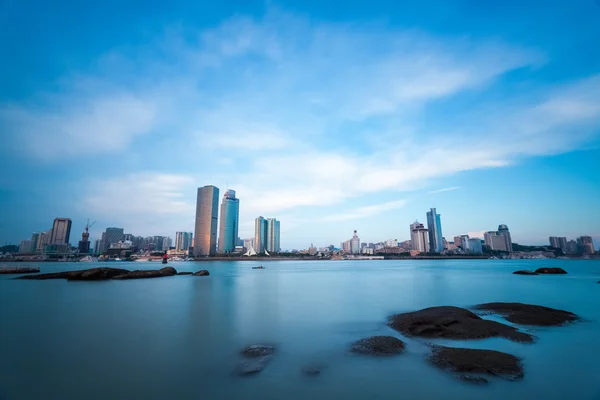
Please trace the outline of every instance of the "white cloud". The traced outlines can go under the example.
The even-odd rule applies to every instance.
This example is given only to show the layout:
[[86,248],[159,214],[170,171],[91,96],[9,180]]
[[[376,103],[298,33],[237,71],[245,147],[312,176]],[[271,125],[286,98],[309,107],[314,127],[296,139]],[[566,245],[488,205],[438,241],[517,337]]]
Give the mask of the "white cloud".
[[461,189],[461,187],[455,186],[454,187],[450,187],[434,190],[427,192],[430,194],[434,194],[457,190]]
[[330,215],[322,219],[323,221],[332,222],[340,221],[344,221],[363,218],[372,216],[388,211],[400,208],[406,204],[406,200],[398,200],[394,201],[351,209],[346,212],[337,214]]

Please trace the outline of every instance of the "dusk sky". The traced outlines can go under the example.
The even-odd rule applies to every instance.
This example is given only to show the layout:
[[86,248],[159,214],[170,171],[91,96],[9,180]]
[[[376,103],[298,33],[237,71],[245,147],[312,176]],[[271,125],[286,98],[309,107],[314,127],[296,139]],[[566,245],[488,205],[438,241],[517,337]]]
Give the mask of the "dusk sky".
[[253,236],[254,218],[260,215],[280,219],[282,249],[335,245],[350,238],[355,228],[362,241],[375,242],[393,238],[409,240],[409,224],[417,219],[424,223],[430,206],[439,209],[444,237],[497,229],[499,224],[507,224],[516,243],[548,244],[548,236],[594,236],[596,249],[600,244],[600,2],[595,0],[567,1],[356,1],[112,1],[63,1],[0,0],[0,131],[2,142],[0,150],[0,243],[18,243],[35,231],[49,230],[55,217],[72,218],[71,243],[78,241],[88,218],[98,221],[90,232],[93,240],[108,226],[124,227],[126,234],[175,236],[175,231],[194,231],[196,187],[212,184],[220,188],[221,198],[228,186],[240,197],[240,237]]

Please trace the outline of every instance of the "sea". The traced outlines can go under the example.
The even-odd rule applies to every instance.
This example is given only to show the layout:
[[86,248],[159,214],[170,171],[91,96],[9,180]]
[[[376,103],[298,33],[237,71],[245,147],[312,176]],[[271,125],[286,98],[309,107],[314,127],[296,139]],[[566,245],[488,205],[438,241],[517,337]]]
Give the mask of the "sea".
[[[0,399],[408,399],[600,399],[600,283],[600,260],[425,260],[289,261],[175,262],[168,264],[180,271],[210,270],[209,277],[177,276],[153,279],[92,282],[71,282],[64,280],[15,280],[13,275],[0,275]],[[534,344],[517,343],[501,338],[465,341],[409,339],[386,325],[389,315],[435,306],[449,305],[467,307],[486,302],[521,302],[572,311],[584,320],[560,327],[520,327],[538,338]],[[492,377],[487,385],[468,384],[426,362],[429,349],[425,342],[507,352],[522,358],[525,374],[523,381],[508,381]],[[376,358],[348,352],[355,340],[375,335],[391,335],[406,341],[406,353],[394,357]],[[233,371],[242,360],[239,351],[249,344],[273,344],[278,352],[265,370],[253,376],[238,376]],[[149,262],[65,263],[21,263],[17,266],[39,266],[41,273],[109,266],[130,269],[154,269],[163,265]],[[565,268],[569,275],[513,276],[512,272],[519,269],[536,269],[544,266]],[[318,368],[322,373],[308,377],[301,371],[308,366]],[[266,269],[251,269],[262,264]],[[500,317],[485,317],[505,322]]]

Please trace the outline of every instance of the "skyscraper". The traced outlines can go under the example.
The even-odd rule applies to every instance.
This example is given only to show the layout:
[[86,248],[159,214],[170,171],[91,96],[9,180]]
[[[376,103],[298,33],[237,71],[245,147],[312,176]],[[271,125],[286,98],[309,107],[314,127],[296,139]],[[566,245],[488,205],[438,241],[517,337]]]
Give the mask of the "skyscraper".
[[124,228],[108,227],[102,235],[101,246],[100,252],[103,253],[110,248],[111,244],[117,243],[123,239],[124,235]]
[[555,237],[551,236],[553,237],[549,237],[550,246],[555,248],[560,249],[565,253],[567,252],[567,241],[566,237]]
[[484,233],[484,240],[486,245],[490,247],[491,250],[504,251],[508,251],[507,246],[507,242],[505,236],[501,235],[496,231],[490,231]]
[[261,216],[260,216],[255,219],[255,237],[254,241],[255,249],[256,253],[260,254],[264,252],[266,248],[267,236],[267,220]]
[[421,222],[415,221],[416,222],[410,225],[411,237],[411,241],[412,249],[425,253],[429,253],[428,231]]
[[53,225],[52,232],[49,244],[54,245],[64,245],[69,244],[71,225],[72,224],[71,219],[67,218],[55,218]]
[[267,236],[266,245],[266,250],[270,252],[280,252],[280,222],[273,218],[269,218],[265,221],[267,221],[267,231],[266,238]]
[[594,254],[595,252],[593,241],[592,237],[588,236],[582,236],[577,238],[578,251],[582,254]]
[[194,256],[213,256],[216,252],[216,247],[218,215],[218,205],[219,189],[211,185],[198,188],[197,195],[197,200],[195,228]]
[[186,251],[191,247],[193,234],[190,232],[176,232],[176,236],[175,249],[178,252]]
[[354,230],[353,236],[351,240],[351,249],[350,249],[352,254],[360,254],[360,240],[357,234],[357,232],[358,231]]
[[469,252],[475,254],[481,254],[482,252],[482,247],[481,240],[478,238],[470,238],[469,241]]
[[228,253],[233,251],[237,245],[239,218],[239,199],[236,198],[236,191],[229,189],[224,194],[221,205],[221,210],[218,245],[218,253]]
[[435,208],[431,208],[427,213],[427,220],[429,239],[429,245],[432,252],[438,253],[443,251],[443,246],[442,231],[440,214],[437,213]]
[[504,237],[506,251],[511,252],[513,252],[513,249],[511,236],[508,228],[506,224],[502,224],[498,226],[498,233],[499,235]]

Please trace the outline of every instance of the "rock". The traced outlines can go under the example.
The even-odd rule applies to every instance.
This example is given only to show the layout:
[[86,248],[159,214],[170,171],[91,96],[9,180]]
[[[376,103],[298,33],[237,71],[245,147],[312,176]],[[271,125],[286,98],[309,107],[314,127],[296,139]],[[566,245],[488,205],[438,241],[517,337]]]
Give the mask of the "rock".
[[163,268],[162,268],[159,270],[162,275],[166,275],[168,276],[175,275],[177,274],[177,270],[174,268],[170,266],[168,266]]
[[561,268],[556,268],[544,267],[536,270],[535,272],[539,274],[568,274],[566,273],[568,272]]
[[268,364],[271,360],[273,356],[261,356],[263,357],[258,357],[243,361],[236,366],[235,372],[239,375],[250,375],[258,373],[265,369]]
[[474,374],[488,374],[510,380],[517,380],[522,379],[524,375],[521,361],[516,357],[510,354],[489,350],[461,348],[456,348],[441,346],[433,346],[432,354],[429,357],[429,361],[436,366],[442,369],[460,373]]
[[24,267],[1,267],[0,270],[0,274],[13,274],[32,273],[39,273],[40,269],[38,268]]
[[391,336],[375,336],[359,340],[352,345],[351,350],[352,352],[378,356],[385,356],[398,354],[403,352],[405,347],[404,343],[400,340]]
[[134,270],[118,276],[113,277],[113,279],[118,280],[139,279],[156,278],[162,277],[170,275],[163,275],[160,270]]
[[123,269],[109,268],[94,268],[82,271],[74,273],[70,273],[67,277],[67,280],[97,281],[100,280],[107,280],[124,273],[128,273],[128,270]]
[[462,374],[464,375],[458,375],[457,378],[463,381],[474,384],[480,384],[478,385],[484,384],[488,384],[489,382],[488,380],[482,377],[470,375]]
[[518,342],[530,343],[534,340],[533,336],[519,331],[515,328],[495,321],[485,320],[468,310],[462,308],[449,306],[427,308],[414,312],[399,314],[390,317],[388,325],[406,335],[430,338],[464,339],[480,339],[492,337],[503,337]]
[[177,275],[191,275],[194,273],[190,272],[178,272]]
[[243,349],[241,352],[242,355],[247,358],[252,358],[265,356],[272,355],[276,352],[275,346],[265,345],[250,345]]
[[305,367],[302,369],[302,373],[307,376],[315,376],[320,374],[321,372],[322,371],[318,368],[310,366],[306,367]]
[[575,321],[580,319],[578,316],[570,312],[547,307],[520,303],[507,303],[497,302],[493,303],[480,304],[474,307],[475,309],[493,312],[503,316],[507,320],[514,323],[527,325],[550,326],[562,325],[566,323]]
[[210,275],[209,271],[205,270],[201,270],[195,273],[193,273],[193,276],[208,276]]
[[259,266],[255,267],[252,267],[252,269],[265,269],[265,267],[263,266]]
[[524,275],[539,275],[539,273],[529,270],[519,270],[514,272],[513,273],[513,274]]

